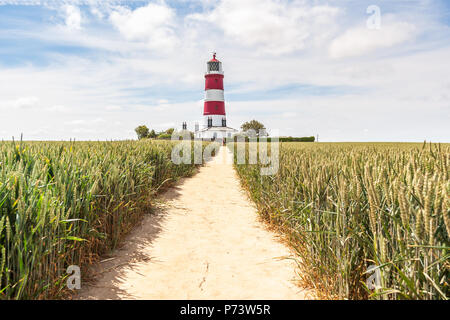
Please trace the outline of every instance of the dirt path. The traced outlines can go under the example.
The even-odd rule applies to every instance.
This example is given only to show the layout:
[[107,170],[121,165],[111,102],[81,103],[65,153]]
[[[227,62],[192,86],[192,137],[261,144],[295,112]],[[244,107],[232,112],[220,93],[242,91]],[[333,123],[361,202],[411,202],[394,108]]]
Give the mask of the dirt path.
[[236,174],[231,163],[231,155],[226,148],[222,147],[218,155],[194,176],[186,179],[176,187],[171,189],[162,196],[163,201],[158,207],[155,214],[145,216],[141,224],[127,238],[123,247],[115,251],[114,255],[100,263],[95,283],[88,285],[84,283],[78,299],[307,299],[307,292],[296,285],[296,264],[291,258],[293,253],[258,218],[256,210],[241,188]]

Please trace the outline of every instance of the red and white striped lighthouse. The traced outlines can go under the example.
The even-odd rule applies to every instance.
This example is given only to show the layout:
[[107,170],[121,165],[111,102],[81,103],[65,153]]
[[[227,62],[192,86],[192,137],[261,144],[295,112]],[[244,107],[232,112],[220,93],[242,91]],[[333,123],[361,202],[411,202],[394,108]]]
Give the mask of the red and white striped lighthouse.
[[223,83],[224,75],[222,67],[222,62],[216,59],[216,52],[213,53],[213,58],[207,62],[207,70],[205,74],[205,94],[203,114],[203,120],[201,126],[201,130],[195,133],[198,138],[210,139],[223,138],[228,137],[237,130],[227,127],[224,97],[224,88]]
[[207,71],[205,75],[205,90],[204,111],[203,113],[205,121],[205,125],[208,126],[208,118],[210,122],[209,126],[227,126],[221,123],[226,122],[226,118],[224,96],[224,91],[223,80],[224,76],[222,68],[222,63],[216,59],[216,53],[214,53],[212,59],[207,62]]

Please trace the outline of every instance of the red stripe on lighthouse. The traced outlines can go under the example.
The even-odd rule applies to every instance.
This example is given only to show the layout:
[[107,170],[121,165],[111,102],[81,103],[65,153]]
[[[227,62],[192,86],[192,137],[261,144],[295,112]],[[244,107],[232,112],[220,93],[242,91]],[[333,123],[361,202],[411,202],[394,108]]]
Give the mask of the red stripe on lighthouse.
[[204,104],[204,115],[225,115],[225,105],[223,101],[205,101]]
[[224,76],[220,74],[207,74],[209,75],[205,75],[205,90],[212,89],[218,89],[223,90],[223,80]]

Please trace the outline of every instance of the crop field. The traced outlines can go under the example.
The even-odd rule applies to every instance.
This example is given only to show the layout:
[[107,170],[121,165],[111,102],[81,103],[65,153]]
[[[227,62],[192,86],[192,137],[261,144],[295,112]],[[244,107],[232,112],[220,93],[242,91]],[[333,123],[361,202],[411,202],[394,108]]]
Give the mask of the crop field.
[[140,218],[142,214],[149,211],[155,194],[160,187],[164,188],[180,177],[188,176],[193,173],[195,165],[188,164],[174,165],[171,160],[172,142],[156,142],[146,141],[96,142],[0,142],[0,299],[30,299],[58,297],[65,285],[66,269],[69,265],[83,266],[92,262],[101,254],[114,247]]
[[[449,202],[450,184],[449,179],[450,145],[395,143],[312,143],[280,142],[279,169],[274,175],[261,175],[262,164],[248,164],[248,151],[246,164],[234,164],[241,181],[257,206],[260,215],[282,231],[298,254],[299,276],[303,286],[314,288],[320,298],[343,299],[448,299],[450,295],[449,285],[450,209]],[[191,175],[195,170],[195,164],[174,164],[171,159],[173,141],[142,140],[109,142],[0,142],[0,299],[47,299],[64,297],[66,293],[67,266],[88,266],[115,247],[146,213],[150,212],[157,192],[171,186],[177,179]],[[191,161],[196,158],[192,148]],[[367,278],[373,279],[374,288]]]
[[[279,171],[274,175],[260,175],[261,164],[235,164],[241,181],[255,202],[261,215],[284,231],[298,254],[302,282],[316,289],[323,297],[339,299],[448,299],[450,295],[449,282],[449,260],[450,214],[449,198],[450,188],[449,177],[450,145],[394,143],[280,143]],[[367,279],[374,274],[377,281],[375,287],[368,287]]]

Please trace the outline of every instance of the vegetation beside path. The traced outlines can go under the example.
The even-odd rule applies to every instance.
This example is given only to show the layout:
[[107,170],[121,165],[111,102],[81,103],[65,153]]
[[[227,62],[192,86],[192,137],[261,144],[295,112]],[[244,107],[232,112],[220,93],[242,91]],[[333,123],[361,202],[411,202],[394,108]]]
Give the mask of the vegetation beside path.
[[[399,143],[280,143],[279,171],[274,175],[262,176],[260,170],[261,164],[248,164],[248,146],[246,164],[235,164],[242,183],[257,205],[261,215],[286,231],[299,254],[303,280],[328,298],[351,299],[448,299],[450,295],[449,283],[450,189],[449,175],[450,155],[450,145],[434,145]],[[377,288],[368,288],[366,281],[371,276],[379,280]]]
[[195,164],[174,165],[171,160],[172,142],[142,140],[142,141],[98,142],[0,142],[0,299],[41,299],[59,297],[63,290],[67,276],[66,269],[69,265],[84,266],[96,260],[99,255],[115,247],[118,242],[150,208],[155,193],[162,187],[168,186],[180,177],[192,175]]

